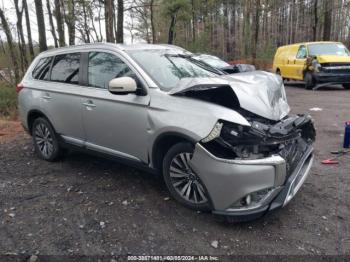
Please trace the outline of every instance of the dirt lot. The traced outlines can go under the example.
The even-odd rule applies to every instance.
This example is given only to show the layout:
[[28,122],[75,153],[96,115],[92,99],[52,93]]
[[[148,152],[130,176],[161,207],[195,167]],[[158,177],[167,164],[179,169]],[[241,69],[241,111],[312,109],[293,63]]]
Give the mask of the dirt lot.
[[[350,120],[350,91],[340,90],[331,90],[307,91],[293,84],[287,88],[289,102],[294,113],[309,112],[314,117],[317,129],[316,158],[310,175],[296,197],[284,208],[253,222],[242,224],[227,224],[216,221],[211,214],[197,213],[187,209],[170,199],[163,183],[156,177],[130,167],[95,157],[75,153],[56,163],[48,163],[34,157],[30,138],[22,132],[7,138],[3,134],[0,146],[0,253],[34,254],[72,254],[99,255],[124,254],[271,254],[350,254],[350,155],[342,157],[339,165],[330,166],[320,165],[321,160],[330,157],[330,151],[341,148],[344,121]],[[218,241],[218,248],[211,247],[212,241]],[[323,108],[323,111],[309,111],[315,107]]]

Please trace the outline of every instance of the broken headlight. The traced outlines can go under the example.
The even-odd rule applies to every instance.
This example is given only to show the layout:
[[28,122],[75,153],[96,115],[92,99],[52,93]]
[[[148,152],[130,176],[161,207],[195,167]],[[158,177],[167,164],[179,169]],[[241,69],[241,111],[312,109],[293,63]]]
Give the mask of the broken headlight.
[[202,140],[203,143],[206,143],[210,141],[214,140],[214,139],[219,137],[223,126],[223,123],[219,122],[217,122],[211,132],[210,132],[208,136],[203,139]]

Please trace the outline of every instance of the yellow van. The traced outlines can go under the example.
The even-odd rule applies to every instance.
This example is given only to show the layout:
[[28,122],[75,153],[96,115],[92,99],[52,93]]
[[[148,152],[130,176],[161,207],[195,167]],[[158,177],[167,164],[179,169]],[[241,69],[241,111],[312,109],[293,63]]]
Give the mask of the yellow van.
[[303,43],[293,44],[279,47],[277,50],[274,58],[273,67],[274,72],[281,75],[283,79],[304,80],[306,89],[311,89],[330,84],[342,84],[345,89],[350,89],[350,52],[341,42],[307,42]]

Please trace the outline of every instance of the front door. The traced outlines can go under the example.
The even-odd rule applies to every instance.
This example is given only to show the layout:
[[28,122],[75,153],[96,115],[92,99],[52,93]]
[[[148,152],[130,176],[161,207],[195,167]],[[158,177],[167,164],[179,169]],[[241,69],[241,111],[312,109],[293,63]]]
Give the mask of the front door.
[[113,94],[108,91],[108,84],[111,79],[125,76],[129,76],[135,79],[139,88],[145,88],[137,75],[125,61],[115,53],[95,51],[91,52],[85,54],[87,62],[86,85],[83,98],[83,122],[86,135],[86,144],[87,148],[109,154],[145,162],[148,162],[147,141],[147,109],[150,99],[149,95],[139,94],[135,93],[129,94]]
[[299,80],[303,80],[303,73],[306,66],[307,50],[305,46],[303,45],[301,45],[298,50],[297,54],[293,62],[294,63],[293,70],[293,78]]

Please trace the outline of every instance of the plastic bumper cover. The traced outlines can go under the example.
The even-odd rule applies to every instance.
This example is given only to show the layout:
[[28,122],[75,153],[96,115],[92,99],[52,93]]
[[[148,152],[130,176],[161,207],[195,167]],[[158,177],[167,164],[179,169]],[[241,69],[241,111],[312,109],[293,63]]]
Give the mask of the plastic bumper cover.
[[[280,155],[274,155],[268,158],[252,160],[235,160],[218,158],[212,154],[199,144],[197,144],[190,164],[194,171],[199,175],[209,194],[213,207],[213,214],[232,216],[236,217],[238,221],[243,220],[249,220],[257,218],[269,211],[285,205],[291,200],[300,188],[307,176],[312,165],[313,157],[313,149],[310,145],[305,152],[291,175],[287,177],[285,160]],[[270,192],[258,205],[248,206],[244,208],[238,208],[232,207],[232,204],[238,201],[246,195],[267,188],[274,188]]]

